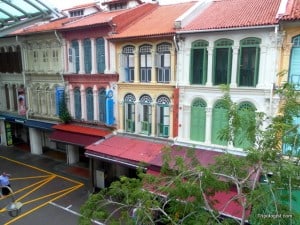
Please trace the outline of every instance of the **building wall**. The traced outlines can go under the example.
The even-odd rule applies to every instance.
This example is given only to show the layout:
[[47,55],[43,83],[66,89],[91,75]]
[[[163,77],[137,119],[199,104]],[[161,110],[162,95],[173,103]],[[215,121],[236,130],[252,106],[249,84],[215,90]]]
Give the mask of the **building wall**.
[[[195,146],[201,148],[219,150],[229,150],[237,153],[242,152],[241,148],[234,147],[232,143],[218,144],[213,144],[213,137],[214,130],[213,126],[215,118],[213,116],[215,106],[224,94],[219,85],[213,85],[213,67],[215,62],[214,55],[214,45],[215,41],[223,38],[228,39],[233,41],[230,80],[228,84],[230,87],[230,94],[233,101],[238,104],[247,103],[254,106],[257,111],[266,113],[269,116],[273,116],[276,111],[278,102],[276,96],[273,95],[273,86],[276,81],[277,67],[276,69],[277,57],[277,44],[276,34],[273,29],[256,29],[258,30],[217,32],[205,33],[197,33],[181,35],[181,41],[179,41],[178,66],[177,80],[179,87],[179,132],[177,142],[180,144]],[[257,85],[251,86],[239,86],[237,79],[238,75],[239,55],[240,41],[249,37],[259,38],[261,42],[259,46],[260,50]],[[207,81],[203,84],[190,84],[191,68],[194,64],[191,64],[192,53],[192,43],[198,40],[203,40],[208,42],[207,51]],[[202,141],[198,141],[192,140],[191,128],[193,119],[192,112],[193,103],[196,99],[200,99],[204,104],[204,127],[199,127],[199,133],[201,129],[205,134]]]

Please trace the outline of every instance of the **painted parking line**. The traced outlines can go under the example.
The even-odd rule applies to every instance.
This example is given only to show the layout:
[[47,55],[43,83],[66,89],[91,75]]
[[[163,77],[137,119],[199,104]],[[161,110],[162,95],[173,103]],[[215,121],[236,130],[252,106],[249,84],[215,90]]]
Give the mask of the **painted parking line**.
[[[84,184],[75,180],[55,174],[37,167],[20,162],[15,160],[0,156],[0,159],[6,160],[12,163],[16,164],[16,166],[25,167],[42,173],[43,175],[32,176],[22,177],[15,177],[10,180],[15,182],[21,182],[25,181],[31,183],[13,192],[15,202],[22,202],[23,207],[25,205],[30,206],[31,203],[41,202],[33,207],[10,220],[3,224],[5,225],[9,225],[20,219],[53,202],[59,199],[84,186]],[[5,208],[0,209],[0,213],[4,213],[8,210]],[[54,186],[56,190],[50,190],[49,188],[52,184],[52,189]],[[56,183],[62,184],[61,187]],[[4,198],[8,198],[12,196],[8,196]]]

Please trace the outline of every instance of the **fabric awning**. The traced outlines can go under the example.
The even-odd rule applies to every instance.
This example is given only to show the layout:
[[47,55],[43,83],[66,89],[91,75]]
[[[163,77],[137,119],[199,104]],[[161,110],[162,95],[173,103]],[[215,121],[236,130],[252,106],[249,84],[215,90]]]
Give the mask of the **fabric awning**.
[[161,153],[162,148],[167,144],[155,141],[150,140],[140,139],[136,137],[122,136],[120,135],[110,136],[109,138],[95,143],[86,147],[87,150],[85,154],[89,157],[99,158],[110,161],[122,164],[125,164],[129,166],[136,166],[143,162],[148,164]]
[[64,143],[69,144],[76,145],[82,147],[89,145],[100,140],[101,139],[103,139],[103,137],[87,135],[78,133],[68,132],[59,130],[55,130],[49,137],[50,140]]
[[51,131],[54,129],[52,128],[54,124],[41,121],[30,120],[26,120],[25,122],[25,126],[35,128]]

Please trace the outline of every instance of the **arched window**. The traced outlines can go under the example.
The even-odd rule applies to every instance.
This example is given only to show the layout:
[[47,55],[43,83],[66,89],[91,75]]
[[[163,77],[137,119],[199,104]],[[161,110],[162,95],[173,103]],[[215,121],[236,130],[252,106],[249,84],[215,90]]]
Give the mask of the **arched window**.
[[79,44],[77,40],[73,40],[71,44],[72,44],[72,50],[70,54],[71,54],[72,61],[74,65],[75,73],[78,73],[79,71],[79,59],[80,61],[79,54]]
[[134,66],[135,68],[134,61],[134,55],[135,47],[130,45],[123,47],[121,63],[125,71],[125,81],[128,82],[133,82],[134,80]]
[[152,60],[152,54],[151,56],[152,46],[150,45],[144,45],[139,48],[140,65],[140,82],[151,82],[151,78]]
[[82,119],[81,103],[81,93],[79,88],[77,87],[75,88],[74,89],[74,101],[75,105],[74,103],[75,109],[75,119],[80,120]]
[[238,109],[238,113],[239,121],[241,121],[240,126],[240,127],[236,132],[234,135],[234,146],[237,147],[241,148],[246,149],[254,145],[255,139],[255,135],[252,131],[256,125],[256,117],[255,113],[256,109],[254,105],[252,103],[248,102],[243,102],[239,104]]
[[124,105],[125,123],[125,128],[126,132],[131,132],[131,133],[135,132],[135,103],[136,99],[134,95],[132,94],[127,94],[124,98]]
[[103,123],[107,122],[106,121],[106,92],[105,88],[101,88],[103,89],[100,89],[98,93],[99,101],[99,121]]
[[294,85],[296,90],[300,90],[300,71],[299,67],[300,63],[300,34],[292,39],[293,46],[291,50],[289,74],[289,82]]
[[227,141],[224,141],[220,139],[220,135],[222,130],[227,126],[228,126],[228,118],[229,120],[228,113],[228,109],[223,101],[218,101],[215,105],[213,109],[212,116],[212,138],[211,142],[214,144],[223,145],[227,145]]
[[98,73],[104,73],[105,67],[105,50],[104,39],[102,38],[97,38],[96,41],[96,55],[97,65],[97,69]]
[[157,98],[157,114],[158,132],[158,136],[165,137],[169,137],[170,127],[170,100],[167,96],[163,95],[162,95]]
[[152,98],[148,95],[143,95],[140,97],[141,111],[141,133],[145,134],[150,135],[151,131],[151,126],[152,112],[152,108],[151,106],[152,102]]
[[238,74],[239,72],[238,79],[238,85],[241,86],[255,87],[257,85],[258,81],[259,68],[260,52],[260,46],[261,40],[257,38],[247,38],[240,41],[239,57]]
[[91,62],[91,40],[89,39],[84,39],[84,58],[85,72],[86,74],[90,74],[91,72],[92,67]]
[[208,53],[207,52],[208,42],[204,40],[199,40],[192,43],[191,55],[190,78],[190,83],[193,84],[198,84],[205,85],[207,78],[207,57]]
[[171,74],[171,44],[167,43],[163,43],[158,45],[157,46],[156,64],[157,70],[157,82],[162,83],[166,83],[170,82]]
[[230,82],[231,74],[232,54],[232,49],[233,41],[228,39],[220,39],[215,42],[214,51],[214,55],[213,76],[213,84],[216,85],[225,84],[229,84]]
[[207,106],[205,101],[199,98],[197,98],[192,102],[191,111],[191,115],[190,134],[190,138],[191,140],[204,142],[205,140],[206,117],[206,110],[205,112],[206,106]]
[[93,121],[94,119],[94,111],[93,96],[93,92],[92,88],[88,88],[86,91],[86,104],[87,116],[87,120],[89,121]]

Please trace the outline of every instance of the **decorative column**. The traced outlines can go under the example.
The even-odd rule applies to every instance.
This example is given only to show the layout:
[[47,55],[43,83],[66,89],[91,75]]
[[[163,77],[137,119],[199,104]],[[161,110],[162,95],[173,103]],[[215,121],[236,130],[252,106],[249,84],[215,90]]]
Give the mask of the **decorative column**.
[[79,162],[79,151],[77,146],[71,145],[67,145],[67,164],[69,165]]
[[173,110],[174,112],[173,108],[173,104],[169,106],[170,113],[169,116],[170,116],[169,119],[169,138],[173,138],[173,123],[174,125],[173,120],[173,116],[174,118],[173,114]]
[[42,134],[38,129],[29,127],[29,133],[30,143],[31,153],[37,155],[42,155],[42,139],[41,134]]
[[135,132],[133,133],[138,134],[140,131],[140,117],[139,110],[138,111],[139,107],[140,102],[139,101],[135,101]]
[[206,86],[207,86],[211,87],[212,85],[212,73],[213,57],[213,47],[209,47],[207,48],[208,52],[208,56],[207,71],[207,79]]
[[232,63],[232,67],[231,65],[232,70],[231,75],[231,81],[230,88],[236,88],[237,86],[237,77],[238,69],[237,71],[238,67],[238,54],[239,46],[233,46],[232,51],[233,49]]
[[8,84],[7,88],[8,86],[9,98],[9,104],[10,106],[9,111],[14,111],[14,101],[13,96],[14,98],[13,91],[13,85],[9,84]]
[[[258,78],[257,87],[258,88],[266,88],[266,86],[267,82],[266,82],[265,78],[269,78],[263,74],[269,73],[265,70],[266,68],[267,61],[266,63],[267,55],[267,47],[265,46],[261,46],[260,60],[259,64],[259,68],[257,68],[259,72],[258,75],[257,80]],[[273,80],[269,80],[269,82],[273,83]],[[270,83],[269,85],[271,85]]]
[[92,59],[91,64],[92,62],[91,74],[97,74],[97,70],[96,55],[96,42],[95,38],[91,38],[91,61]]
[[211,144],[211,138],[212,126],[211,128],[212,124],[212,109],[211,107],[207,107],[206,110],[206,122],[205,137],[205,143],[207,144]]
[[73,118],[75,118],[75,105],[74,94],[74,90],[72,85],[69,85],[69,89],[70,105],[70,113]]
[[183,139],[188,140],[190,139],[190,128],[191,112],[191,106],[189,105],[184,105],[183,108],[183,122],[182,126],[183,132]]
[[151,106],[152,113],[151,124],[151,136],[154,137],[156,136],[156,103],[153,102]]
[[82,118],[83,120],[87,120],[86,104],[86,94],[84,85],[81,85],[80,89],[81,99],[81,104]]
[[157,83],[157,75],[156,71],[157,73],[155,59],[156,54],[154,53],[156,53],[155,49],[152,49],[151,54],[152,61],[151,74],[151,83],[155,83],[153,84]]
[[93,106],[94,110],[94,119],[95,121],[99,121],[99,99],[97,87],[98,86],[94,85],[93,90],[93,102],[94,108]]
[[119,127],[119,131],[124,132],[124,103],[123,101],[119,101],[118,108],[119,108],[118,112],[119,110],[119,121],[117,123]]
[[170,61],[171,59],[170,64],[170,82],[171,84],[175,84],[176,80],[176,75],[175,73],[176,69],[175,71],[176,66],[176,62],[175,55],[176,57],[176,52],[172,49],[170,56],[171,57]]
[[137,49],[134,53],[134,83],[138,83],[140,82],[139,65],[139,53]]
[[79,50],[79,74],[83,74],[85,73],[84,60],[84,53],[83,42],[82,40],[78,40]]
[[5,91],[5,86],[4,84],[0,84],[0,101],[1,99],[0,104],[0,110],[6,111],[7,109],[7,105]]

